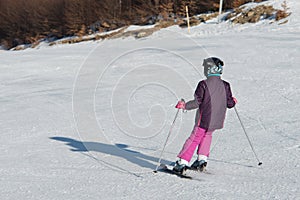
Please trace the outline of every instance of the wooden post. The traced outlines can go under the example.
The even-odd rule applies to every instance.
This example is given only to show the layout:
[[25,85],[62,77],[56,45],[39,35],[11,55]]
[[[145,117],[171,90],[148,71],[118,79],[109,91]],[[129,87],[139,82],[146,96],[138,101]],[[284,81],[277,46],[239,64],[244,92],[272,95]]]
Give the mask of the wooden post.
[[186,15],[187,19],[188,31],[190,34],[190,24],[189,17],[188,6],[186,6]]
[[219,13],[218,22],[220,22],[220,16],[222,12],[223,2],[223,0],[220,0],[219,9]]

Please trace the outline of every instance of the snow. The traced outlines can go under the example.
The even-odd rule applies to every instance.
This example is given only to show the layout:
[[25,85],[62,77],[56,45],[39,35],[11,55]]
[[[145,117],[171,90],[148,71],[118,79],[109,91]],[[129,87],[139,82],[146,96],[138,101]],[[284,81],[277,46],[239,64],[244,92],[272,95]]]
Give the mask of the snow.
[[[0,100],[1,104],[0,125],[1,132],[0,139],[0,199],[297,199],[300,195],[299,181],[300,117],[300,70],[299,66],[300,60],[300,14],[298,10],[300,2],[296,0],[291,0],[287,2],[292,12],[287,24],[279,25],[265,20],[256,24],[233,25],[227,22],[202,24],[192,28],[189,35],[186,29],[172,27],[161,30],[146,38],[137,40],[131,38],[81,43],[69,45],[42,46],[38,49],[29,49],[22,51],[0,51]],[[228,111],[224,129],[215,132],[211,153],[207,169],[210,174],[193,174],[198,180],[187,180],[163,173],[153,173],[172,122],[176,113],[175,104],[179,98],[191,99],[198,81],[204,78],[201,69],[202,60],[209,56],[217,56],[223,59],[225,63],[223,78],[231,83],[234,96],[238,99],[237,108],[259,158],[264,164],[259,167],[239,122],[233,109]],[[195,111],[180,113],[166,147],[162,162],[167,163],[175,160],[177,154],[192,129]],[[273,0],[266,3],[280,6],[282,1]]]
[[150,25],[140,26],[136,25],[132,25],[130,26],[125,30],[128,31],[134,31],[144,29],[142,30],[146,29],[150,29],[155,27],[155,25]]

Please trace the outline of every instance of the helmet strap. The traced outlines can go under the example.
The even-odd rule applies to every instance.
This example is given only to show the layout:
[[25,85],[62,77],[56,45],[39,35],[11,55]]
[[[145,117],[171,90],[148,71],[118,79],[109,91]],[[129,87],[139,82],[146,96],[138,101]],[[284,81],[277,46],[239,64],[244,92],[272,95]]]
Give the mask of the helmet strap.
[[217,76],[220,77],[222,75],[220,74],[208,74],[207,77]]

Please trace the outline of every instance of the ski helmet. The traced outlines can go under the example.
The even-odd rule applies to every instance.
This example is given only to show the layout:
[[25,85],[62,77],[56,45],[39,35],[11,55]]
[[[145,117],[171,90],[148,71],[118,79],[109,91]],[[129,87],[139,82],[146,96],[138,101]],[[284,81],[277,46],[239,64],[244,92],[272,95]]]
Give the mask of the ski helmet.
[[221,75],[223,72],[223,68],[224,64],[223,61],[218,58],[214,57],[210,57],[206,59],[204,59],[203,63],[204,69],[204,73],[206,77],[208,77],[212,75]]

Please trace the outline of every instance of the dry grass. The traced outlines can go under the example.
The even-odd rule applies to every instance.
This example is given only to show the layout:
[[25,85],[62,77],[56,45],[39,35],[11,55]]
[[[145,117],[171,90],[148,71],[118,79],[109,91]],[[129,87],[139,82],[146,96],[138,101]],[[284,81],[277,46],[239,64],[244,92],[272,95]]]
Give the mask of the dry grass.
[[291,14],[288,10],[289,10],[289,6],[288,8],[286,0],[280,5],[282,6],[282,10],[278,10],[276,13],[276,21],[278,21],[287,17]]

